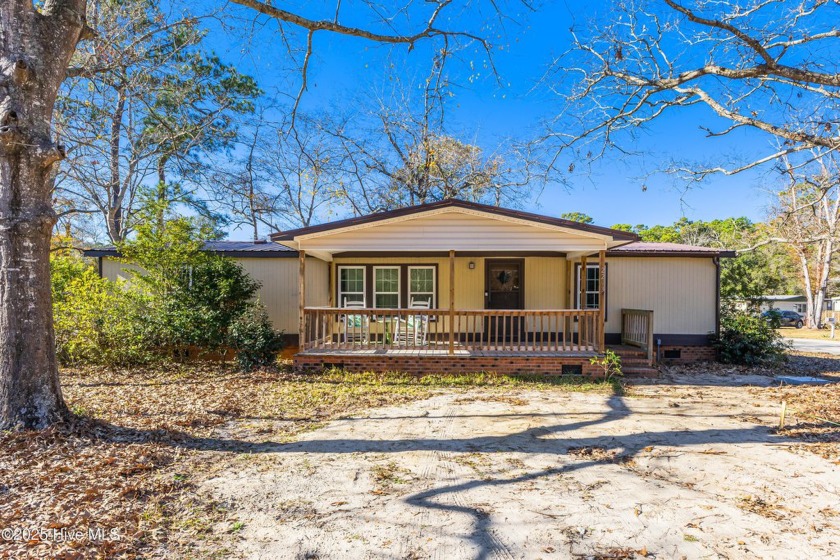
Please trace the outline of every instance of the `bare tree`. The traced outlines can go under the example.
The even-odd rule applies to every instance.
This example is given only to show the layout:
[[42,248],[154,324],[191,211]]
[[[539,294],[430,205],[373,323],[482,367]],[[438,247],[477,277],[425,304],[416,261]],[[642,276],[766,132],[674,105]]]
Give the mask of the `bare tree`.
[[768,241],[782,244],[790,248],[798,261],[807,303],[806,310],[806,324],[811,328],[818,328],[822,323],[823,307],[834,279],[836,256],[840,250],[840,171],[836,158],[824,155],[818,158],[820,173],[805,175],[797,173],[794,165],[786,157],[783,161],[788,183],[787,188],[780,193],[778,203],[769,222],[770,236]]
[[341,202],[339,195],[343,178],[343,155],[334,137],[326,133],[310,118],[300,114],[293,129],[283,123],[275,124],[262,115],[243,135],[238,151],[209,176],[209,194],[215,209],[227,216],[233,224],[246,226],[251,232],[254,240],[259,239],[261,228],[273,231],[286,227],[301,227],[310,225],[322,217],[321,212],[329,201]]
[[[65,149],[55,142],[52,124],[56,98],[79,40],[94,36],[86,22],[86,0],[51,0],[35,3],[30,0],[6,0],[0,6],[0,152],[0,429],[16,427],[39,428],[64,417],[67,411],[60,389],[55,353],[50,288],[49,255],[51,233],[57,217],[50,200],[54,182],[53,165],[65,157]],[[307,32],[307,53],[311,53],[314,34],[322,32],[338,33],[371,41],[411,47],[424,40],[476,40],[489,50],[489,43],[464,32],[448,31],[438,24],[446,18],[441,16],[453,3],[447,0],[416,8],[426,12],[422,25],[413,28],[409,17],[405,32],[381,32],[340,24],[339,10],[329,19],[311,19],[266,3],[250,0],[233,1]],[[385,27],[390,19],[382,17]]]
[[478,146],[461,140],[446,127],[446,101],[450,96],[451,85],[445,76],[445,56],[440,52],[430,73],[418,87],[405,79],[392,79],[390,89],[373,95],[372,109],[339,122],[327,122],[323,127],[340,140],[344,152],[346,181],[341,183],[340,196],[356,215],[453,198],[496,204],[517,204],[533,187],[529,161],[508,142],[509,150],[486,154]]
[[840,68],[837,53],[840,46],[840,3],[833,1],[724,0],[719,2],[663,0],[615,2],[613,25],[592,25],[573,29],[574,47],[557,61],[544,81],[560,94],[564,107],[543,141],[553,151],[552,167],[560,171],[561,153],[571,150],[576,161],[588,162],[602,155],[607,148],[631,149],[622,137],[672,111],[694,106],[704,106],[711,114],[699,125],[712,138],[743,128],[759,131],[773,141],[767,153],[750,161],[688,169],[676,166],[698,180],[712,173],[732,174],[813,148],[836,150],[840,147]]

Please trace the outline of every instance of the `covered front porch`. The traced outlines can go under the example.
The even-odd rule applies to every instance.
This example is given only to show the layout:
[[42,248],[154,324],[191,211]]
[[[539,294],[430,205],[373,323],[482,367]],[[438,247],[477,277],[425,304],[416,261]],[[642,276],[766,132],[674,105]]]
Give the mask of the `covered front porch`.
[[[607,251],[635,239],[633,234],[485,207],[450,203],[428,206],[414,213],[384,214],[371,221],[352,220],[280,234],[275,240],[299,251],[299,347],[294,362],[304,365],[378,364],[378,369],[404,370],[421,360],[430,370],[438,366],[466,370],[538,368],[555,369],[565,366],[589,369],[589,359],[606,351]],[[306,256],[329,262],[329,306],[306,306]],[[628,340],[645,339],[652,330],[652,317],[627,310]]]

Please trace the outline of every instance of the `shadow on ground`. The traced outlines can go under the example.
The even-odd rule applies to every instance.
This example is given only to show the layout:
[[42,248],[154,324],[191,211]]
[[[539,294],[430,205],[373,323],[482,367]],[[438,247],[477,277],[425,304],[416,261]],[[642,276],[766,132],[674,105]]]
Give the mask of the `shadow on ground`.
[[[417,451],[553,454],[566,456],[571,451],[581,449],[597,449],[603,452],[600,459],[587,455],[574,456],[578,459],[557,467],[524,474],[514,478],[476,478],[464,482],[432,488],[403,498],[407,503],[420,508],[455,512],[471,516],[472,531],[466,537],[479,551],[477,560],[493,556],[499,546],[490,533],[491,519],[483,510],[458,503],[448,503],[443,498],[449,494],[458,494],[480,487],[497,487],[525,482],[540,478],[580,471],[607,461],[617,463],[630,461],[643,450],[652,446],[686,447],[707,444],[779,443],[792,440],[778,435],[768,427],[755,425],[734,429],[669,430],[612,435],[581,437],[564,435],[585,428],[607,424],[628,418],[633,414],[622,396],[614,395],[606,398],[607,410],[596,418],[531,428],[504,435],[485,435],[466,438],[312,439],[286,444],[269,441],[258,443],[218,437],[195,437],[182,432],[161,430],[146,431],[100,424],[99,436],[116,442],[155,441],[183,449],[241,454],[271,454],[300,453],[329,455],[364,453],[384,454]],[[383,422],[381,434],[390,434],[387,422],[403,420],[407,417],[374,417],[365,419]],[[538,417],[547,415],[537,413],[505,416]],[[551,416],[565,417],[561,411]],[[568,418],[573,421],[577,414],[569,414]]]

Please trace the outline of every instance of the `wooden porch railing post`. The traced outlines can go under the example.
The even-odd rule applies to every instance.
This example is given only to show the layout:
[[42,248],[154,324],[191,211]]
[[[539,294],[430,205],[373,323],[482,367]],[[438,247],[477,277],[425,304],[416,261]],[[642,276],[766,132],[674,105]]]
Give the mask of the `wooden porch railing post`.
[[647,343],[648,347],[647,356],[649,365],[653,365],[654,361],[654,311],[652,310],[648,312],[648,317],[647,321],[648,325],[648,336]]
[[450,284],[449,305],[449,346],[448,351],[449,355],[454,355],[454,345],[455,325],[454,321],[455,307],[455,250],[449,250],[449,280]]
[[605,261],[606,257],[606,251],[602,249],[599,253],[599,310],[598,321],[599,337],[598,344],[600,353],[604,353],[605,349],[605,303],[606,265]]
[[301,352],[305,350],[305,325],[306,321],[305,314],[305,261],[306,255],[304,250],[299,249],[299,349]]
[[[579,309],[583,312],[586,308],[586,295],[587,265],[587,259],[586,254],[580,257],[579,292]],[[585,333],[585,321],[582,313],[578,319],[578,348],[580,349],[584,347]]]

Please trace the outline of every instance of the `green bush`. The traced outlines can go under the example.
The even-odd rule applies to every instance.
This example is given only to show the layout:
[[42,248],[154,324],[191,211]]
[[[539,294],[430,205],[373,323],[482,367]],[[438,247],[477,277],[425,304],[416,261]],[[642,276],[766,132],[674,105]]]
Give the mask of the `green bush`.
[[232,321],[228,330],[228,346],[236,351],[236,362],[242,370],[248,371],[256,367],[273,365],[276,361],[277,355],[283,347],[283,338],[282,333],[275,331],[262,304],[258,302],[249,305],[247,309]]
[[213,239],[217,234],[207,222],[195,218],[171,215],[171,209],[164,203],[153,203],[141,210],[135,236],[119,245],[123,262],[134,265],[131,282],[137,290],[146,295],[149,305],[147,323],[156,345],[171,356],[182,356],[195,349],[211,352],[221,350],[227,343],[229,325],[246,311],[260,286],[232,259],[203,251],[204,239]]
[[165,272],[152,266],[137,275],[141,289],[148,294],[154,310],[150,314],[150,323],[153,323],[158,345],[180,355],[187,348],[197,348],[208,351],[220,350],[227,343],[229,325],[247,310],[259,286],[240,265],[230,259],[208,254],[203,254],[190,260],[177,275],[168,282],[165,290],[149,289],[157,284],[149,281]]
[[123,286],[101,278],[93,267],[76,258],[56,255],[51,259],[53,310],[57,357],[61,363],[90,363],[121,366],[150,362],[156,358],[143,318],[145,303],[141,295],[129,291]]
[[119,245],[122,262],[133,266],[127,269],[129,279],[115,283],[99,277],[95,269],[80,258],[65,254],[54,254],[52,265],[52,281],[58,355],[63,362],[80,362],[125,365],[144,363],[154,359],[180,358],[197,349],[201,352],[216,352],[230,345],[240,353],[239,363],[245,369],[273,362],[282,344],[261,305],[252,302],[260,286],[233,260],[203,251],[203,239],[214,238],[216,233],[200,220],[184,217],[170,217],[170,210],[163,202],[145,208],[136,226],[136,235]]
[[779,334],[767,320],[758,315],[742,311],[725,309],[721,315],[720,334],[714,339],[714,344],[719,353],[720,360],[725,363],[748,365],[762,365],[779,363],[785,360],[788,347]]

